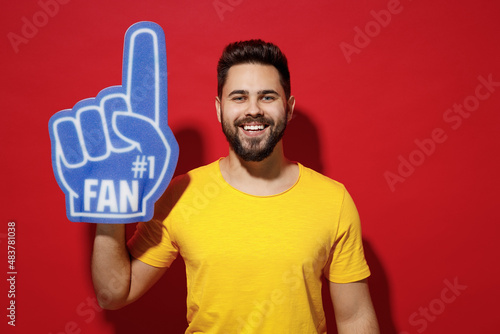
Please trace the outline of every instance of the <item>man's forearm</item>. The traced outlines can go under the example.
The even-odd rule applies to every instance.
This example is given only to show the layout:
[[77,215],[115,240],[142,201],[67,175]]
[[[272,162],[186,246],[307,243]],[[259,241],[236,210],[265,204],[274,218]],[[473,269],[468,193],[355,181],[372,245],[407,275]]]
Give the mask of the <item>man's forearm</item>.
[[369,292],[367,280],[364,279],[360,281],[349,283],[336,283],[330,282],[330,290],[336,318],[338,333],[341,334],[379,334],[379,328],[375,312]]
[[367,310],[353,319],[350,319],[342,322],[340,321],[337,322],[337,329],[339,334],[379,334],[380,332],[377,320],[375,313],[372,308]]
[[125,227],[123,224],[97,224],[92,257],[92,276],[95,292],[100,306],[107,309],[116,309],[125,305],[129,294],[130,288],[131,265],[130,256],[126,248]]

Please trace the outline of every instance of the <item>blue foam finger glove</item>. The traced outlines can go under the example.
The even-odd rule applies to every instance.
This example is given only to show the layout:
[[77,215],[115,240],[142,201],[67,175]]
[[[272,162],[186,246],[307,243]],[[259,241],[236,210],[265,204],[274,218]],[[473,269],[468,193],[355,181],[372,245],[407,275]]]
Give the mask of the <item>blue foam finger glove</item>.
[[122,86],[109,87],[101,91],[96,97],[80,101],[71,109],[61,111],[52,116],[49,122],[49,130],[51,141],[53,171],[57,181],[66,196],[66,210],[69,220],[76,222],[109,223],[130,223],[149,220],[153,217],[154,203],[165,190],[173,175],[177,162],[179,151],[178,145],[167,123],[167,73],[165,40],[163,31],[159,25],[151,22],[140,22],[131,26],[125,33]]

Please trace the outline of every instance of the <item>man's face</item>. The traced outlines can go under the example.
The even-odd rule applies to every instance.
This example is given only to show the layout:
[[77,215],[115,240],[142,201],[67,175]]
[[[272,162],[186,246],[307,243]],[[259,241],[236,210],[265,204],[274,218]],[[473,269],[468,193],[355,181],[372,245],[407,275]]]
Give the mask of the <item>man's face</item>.
[[291,117],[294,105],[294,100],[293,96],[287,102],[277,69],[270,65],[250,64],[239,64],[231,67],[228,72],[226,82],[223,88],[221,98],[216,98],[216,105],[219,121],[221,122],[223,131],[232,149],[245,161],[261,161],[269,156],[273,152],[274,148],[281,139],[287,124]]

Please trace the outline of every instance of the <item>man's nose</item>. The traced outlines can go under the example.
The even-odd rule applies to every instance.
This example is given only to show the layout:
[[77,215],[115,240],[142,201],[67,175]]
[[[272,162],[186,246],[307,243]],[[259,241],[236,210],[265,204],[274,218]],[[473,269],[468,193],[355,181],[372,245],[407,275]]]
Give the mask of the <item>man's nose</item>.
[[263,112],[259,103],[258,99],[250,99],[249,102],[248,107],[246,110],[246,115],[249,116],[255,117],[258,116],[263,115]]

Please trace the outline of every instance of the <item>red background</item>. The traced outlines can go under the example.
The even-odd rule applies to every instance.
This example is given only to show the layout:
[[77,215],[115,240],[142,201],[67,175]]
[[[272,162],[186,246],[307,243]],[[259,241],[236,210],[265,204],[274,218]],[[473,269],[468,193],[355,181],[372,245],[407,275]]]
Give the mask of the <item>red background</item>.
[[[141,300],[119,311],[103,311],[95,307],[89,267],[94,225],[70,223],[65,216],[64,196],[56,182],[51,168],[48,120],[57,111],[69,108],[82,99],[95,96],[102,88],[121,83],[122,42],[126,29],[136,21],[149,20],[161,24],[167,37],[169,122],[180,144],[179,173],[226,155],[228,148],[215,115],[214,100],[216,93],[216,63],[224,45],[235,40],[260,38],[277,43],[288,55],[292,76],[292,92],[297,99],[296,114],[285,137],[286,154],[345,184],[355,200],[362,220],[366,254],[373,273],[369,283],[383,333],[498,333],[498,226],[499,148],[500,86],[478,89],[484,100],[473,99],[481,77],[500,83],[499,2],[484,0],[438,2],[429,0],[323,1],[214,0],[196,1],[67,1],[22,1],[1,1],[1,130],[2,184],[0,240],[3,277],[7,275],[7,222],[16,221],[16,328],[7,325],[8,287],[4,277],[0,286],[1,331],[26,333],[182,333],[185,327],[185,275],[182,261],[177,261],[163,279]],[[446,121],[449,108],[465,102],[472,111],[464,118]],[[441,129],[441,143],[430,144],[433,130]],[[359,48],[347,58],[340,45]],[[389,7],[393,11],[390,20],[379,12]],[[402,173],[392,186],[385,177]],[[418,165],[405,171],[402,159]],[[427,143],[427,154],[421,150],[415,141]],[[331,313],[328,309],[329,329],[334,332]],[[48,14],[43,14],[43,4],[52,4]],[[355,37],[367,27],[369,35]],[[23,27],[35,23],[36,31]],[[386,22],[376,23],[375,16]]]

